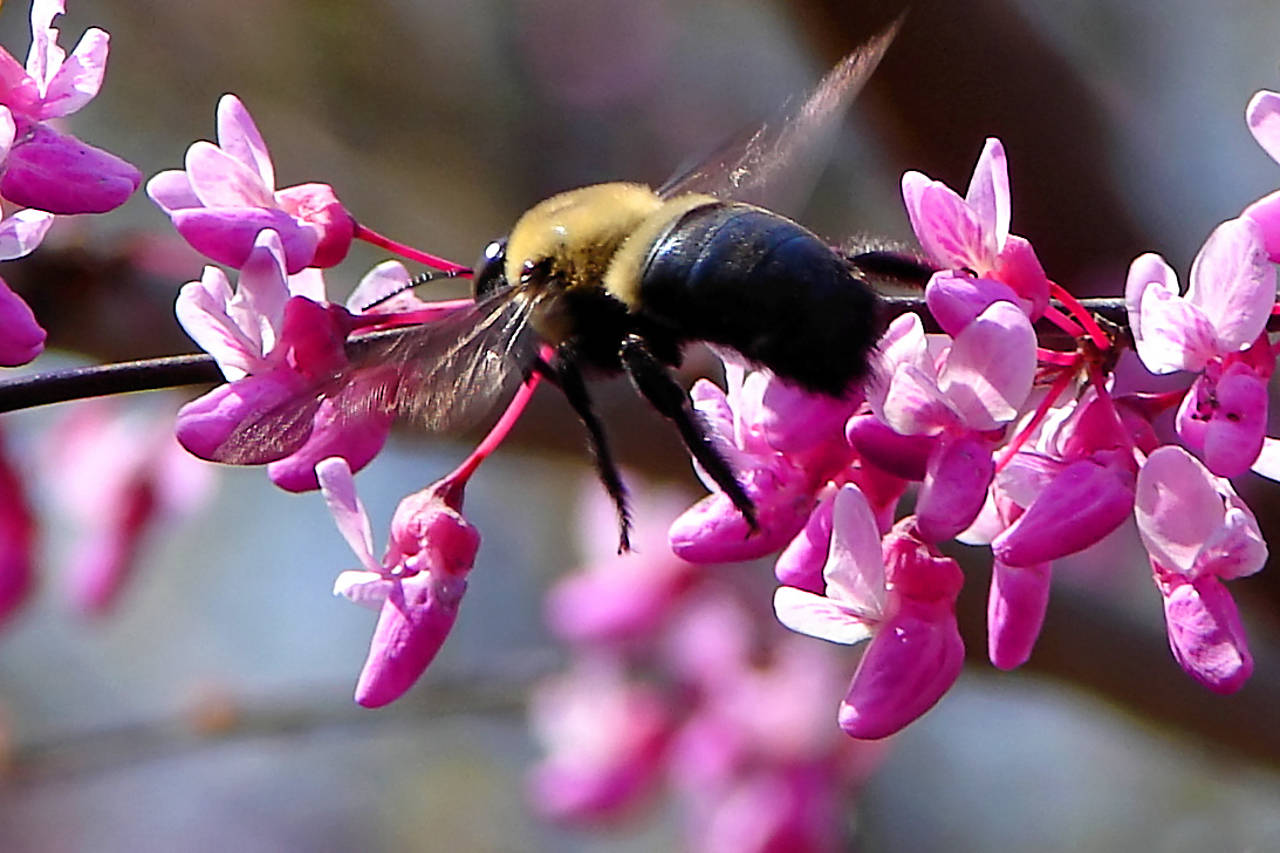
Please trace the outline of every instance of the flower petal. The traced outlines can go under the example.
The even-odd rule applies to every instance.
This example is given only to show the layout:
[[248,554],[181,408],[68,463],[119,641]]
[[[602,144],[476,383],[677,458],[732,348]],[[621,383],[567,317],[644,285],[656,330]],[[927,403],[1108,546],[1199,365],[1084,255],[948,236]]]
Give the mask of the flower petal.
[[343,457],[327,457],[315,465],[315,475],[331,515],[340,533],[351,547],[361,564],[370,572],[378,572],[381,567],[374,557],[371,525],[366,511],[357,493],[351,468]]
[[46,333],[36,320],[34,314],[24,300],[11,290],[5,281],[0,278],[0,366],[16,366],[28,363],[43,351]]
[[1164,595],[1164,609],[1170,646],[1179,665],[1196,680],[1209,689],[1220,694],[1230,694],[1240,689],[1253,672],[1253,661],[1236,605],[1223,584],[1212,576],[1192,582],[1178,583]]
[[15,204],[57,214],[98,213],[112,210],[124,203],[140,184],[142,175],[134,166],[110,153],[86,144],[72,136],[61,133],[41,124],[10,150],[0,182],[0,195]]
[[993,258],[1001,251],[1009,231],[1011,212],[1007,159],[1001,141],[995,138],[988,138],[973,172],[965,199],[968,206],[975,213],[982,225],[983,241],[986,256]]
[[875,623],[862,615],[851,612],[848,608],[829,598],[808,591],[781,585],[775,592],[774,601],[775,613],[780,623],[796,632],[837,643],[848,645],[854,645],[872,637]]
[[1222,223],[1211,234],[1193,262],[1186,299],[1200,309],[1216,334],[1216,351],[1220,354],[1242,350],[1254,342],[1264,329],[1276,299],[1276,274],[1268,260],[1259,226],[1246,216]]
[[988,654],[993,665],[1004,670],[1014,669],[1028,660],[1044,621],[1050,590],[1050,562],[1027,567],[1010,567],[998,559],[993,562],[993,569],[988,606]]
[[1209,471],[1187,451],[1177,446],[1165,445],[1153,452],[1138,473],[1135,496],[1135,513],[1139,534],[1150,556],[1167,570],[1187,574],[1191,573],[1201,547],[1223,520],[1225,512],[1223,500]]
[[869,620],[879,621],[885,613],[885,570],[879,530],[873,513],[864,495],[854,484],[846,484],[837,492],[832,511],[832,535],[829,553],[823,571],[827,596],[837,601],[848,610]]
[[856,738],[877,739],[897,732],[931,708],[954,683],[963,665],[964,647],[955,619],[953,603],[922,605],[906,601],[902,609],[879,630],[863,655],[838,713],[838,723],[846,733]]
[[38,115],[40,119],[58,118],[77,112],[96,96],[101,87],[105,72],[109,45],[109,34],[99,28],[89,28],[84,33],[70,57],[63,61],[47,84]]
[[1029,394],[1036,369],[1036,338],[1028,318],[1020,309],[1007,302],[995,302],[957,336],[938,378],[939,388],[970,429],[982,431],[998,428],[1015,417]]
[[1276,161],[1280,163],[1280,93],[1264,90],[1255,93],[1246,108],[1246,120],[1251,132],[1260,146]]
[[216,117],[218,147],[254,173],[257,178],[256,184],[266,190],[268,194],[274,189],[275,183],[274,169],[266,144],[247,109],[235,95],[226,94],[219,100]]

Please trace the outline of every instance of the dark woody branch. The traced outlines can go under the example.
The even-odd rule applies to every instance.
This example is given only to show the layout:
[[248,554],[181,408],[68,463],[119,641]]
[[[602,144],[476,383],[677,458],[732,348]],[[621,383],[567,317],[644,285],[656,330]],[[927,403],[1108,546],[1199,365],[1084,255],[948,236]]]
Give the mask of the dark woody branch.
[[[222,382],[222,374],[211,356],[204,354],[186,354],[31,374],[0,382],[0,413],[86,398],[193,385]],[[914,311],[921,315],[928,332],[940,331],[929,316],[921,296],[884,296],[887,318]],[[1119,297],[1081,300],[1088,310],[1118,326],[1126,326],[1124,302]],[[372,343],[403,334],[409,327],[369,333],[353,337],[347,344],[348,355],[356,355]],[[1070,347],[1072,342],[1057,330],[1045,329],[1041,340],[1047,344]]]

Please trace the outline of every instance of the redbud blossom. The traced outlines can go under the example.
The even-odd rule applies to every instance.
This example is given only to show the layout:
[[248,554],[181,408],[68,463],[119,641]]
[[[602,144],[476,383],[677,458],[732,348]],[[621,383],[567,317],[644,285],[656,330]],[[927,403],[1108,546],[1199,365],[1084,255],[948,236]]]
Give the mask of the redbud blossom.
[[[578,509],[579,553],[601,555],[588,566],[561,579],[548,594],[545,603],[546,623],[556,636],[571,643],[601,645],[639,641],[652,636],[699,572],[699,568],[672,553],[661,525],[639,523],[631,536],[632,553],[616,554],[615,509],[611,500],[599,489],[583,490],[583,505]],[[686,503],[684,495],[673,491],[663,492],[655,489],[632,495],[632,507],[637,519],[674,518]]]
[[142,175],[131,164],[56,129],[46,122],[75,113],[97,95],[103,79],[108,50],[109,34],[97,28],[87,29],[70,57],[57,44],[58,30],[51,25],[54,18],[65,11],[65,0],[32,0],[31,15],[32,42],[25,69],[6,51],[0,50],[0,122],[13,132],[4,134],[11,141],[0,178],[0,196],[15,204],[58,214],[95,213],[111,210],[123,203],[138,187]]
[[[1125,294],[1138,355],[1149,371],[1160,374],[1183,370],[1201,373],[1183,402],[1177,421],[1179,435],[1189,448],[1201,455],[1209,469],[1220,476],[1234,477],[1249,469],[1261,452],[1265,433],[1267,403],[1266,386],[1275,362],[1262,335],[1276,298],[1276,273],[1267,260],[1261,229],[1252,219],[1242,217],[1221,224],[1210,236],[1194,260],[1188,292],[1180,296],[1175,273],[1158,255],[1143,255],[1131,264]],[[1242,354],[1256,343],[1264,357],[1251,359]]]
[[[29,306],[0,279],[0,366],[17,366],[29,362],[43,351],[46,334],[37,322]],[[29,209],[19,211],[0,221],[0,261],[24,257],[36,248],[43,239],[54,218],[52,214]]]
[[[176,306],[179,321],[196,342],[215,357],[230,382],[183,406],[177,421],[178,439],[191,453],[212,460],[244,420],[278,406],[306,404],[294,401],[320,379],[336,374],[348,364],[343,343],[358,321],[347,309],[324,302],[324,285],[317,273],[286,276],[282,246],[274,230],[260,232],[234,289],[220,268],[206,267],[202,280],[184,285]],[[318,460],[340,454],[356,469],[363,467],[380,451],[390,430],[391,415],[372,411],[361,417],[350,417],[340,410],[340,401],[329,394],[324,400],[312,399],[309,415],[300,426],[311,429],[309,437],[297,451],[267,466],[272,481],[291,492],[317,488],[314,468]]]
[[335,585],[335,593],[379,612],[379,618],[356,689],[355,700],[365,707],[381,707],[402,696],[417,680],[437,654],[454,624],[480,542],[479,532],[461,515],[462,484],[447,478],[403,499],[393,515],[386,552],[380,562],[373,557],[369,519],[358,497],[350,468],[342,457],[332,457],[316,465],[320,487],[340,532],[359,558],[364,570],[342,572]]
[[162,171],[147,182],[147,195],[169,215],[179,233],[199,252],[220,263],[239,268],[247,262],[260,230],[271,229],[278,233],[284,252],[286,272],[293,274],[308,266],[329,267],[338,264],[346,255],[354,235],[355,222],[328,185],[313,183],[275,190],[274,168],[264,141],[246,108],[234,95],[224,95],[217,106],[217,144],[199,140],[186,151],[185,170]]
[[[778,550],[803,529],[821,487],[852,460],[852,452],[840,435],[841,426],[856,404],[857,400],[809,402],[802,404],[811,417],[803,421],[789,421],[785,430],[777,406],[793,404],[810,396],[793,389],[773,389],[780,381],[767,371],[745,372],[739,365],[726,365],[727,393],[705,379],[695,384],[690,395],[697,413],[703,418],[709,436],[725,458],[755,506],[760,530],[753,533],[726,494],[716,490],[684,513],[670,526],[670,545],[677,555],[692,562],[726,562],[757,558]],[[709,489],[717,488],[710,478],[698,472]],[[792,449],[785,453],[773,441]]]
[[[1014,292],[1025,313],[1037,319],[1048,305],[1049,282],[1028,240],[1009,233],[1011,210],[1007,161],[1002,144],[993,137],[985,143],[964,199],[945,185],[913,170],[902,177],[902,192],[912,226],[926,255],[945,270],[940,275],[951,277],[947,270],[961,272],[963,276],[1002,283]],[[935,301],[945,291],[936,291],[928,307],[949,334],[957,334],[966,322],[996,299],[1006,298],[1002,289],[989,282],[977,282],[969,311],[935,309]]]
[[871,639],[839,712],[839,724],[848,734],[860,738],[880,738],[897,731],[931,708],[959,676],[964,649],[953,610],[964,577],[955,561],[939,555],[914,533],[914,519],[904,519],[881,544],[879,531],[864,495],[853,485],[845,485],[836,497],[833,511],[831,548],[824,571],[825,595],[784,586],[775,593],[775,611],[780,621],[792,630],[848,645]]
[[[910,313],[897,318],[886,333],[876,376],[868,386],[868,400],[877,418],[901,435],[932,437],[917,505],[918,531],[928,542],[950,539],[968,527],[980,511],[994,470],[991,434],[1015,418],[1030,391],[1035,368],[1035,336],[1026,314],[1006,301],[992,303],[952,341],[950,348],[936,356],[930,351],[919,317]],[[876,447],[862,444],[858,448],[874,464],[892,470],[894,462],[871,454]]]
[[529,708],[531,728],[547,754],[530,774],[530,793],[535,806],[542,815],[556,820],[595,821],[616,816],[657,782],[672,724],[666,698],[653,687],[626,680],[619,661],[599,655],[578,662],[572,669],[540,684],[533,692]]
[[46,440],[45,463],[61,474],[51,482],[59,505],[68,512],[75,542],[64,584],[71,602],[79,611],[91,615],[103,614],[114,604],[134,571],[141,547],[154,530],[195,509],[210,493],[212,471],[184,452],[171,435],[172,413],[126,410],[101,399],[75,405],[53,428]]
[[[1263,90],[1254,94],[1246,108],[1246,121],[1255,139],[1271,158],[1280,163],[1280,93]],[[1280,263],[1280,191],[1276,191],[1247,206],[1242,214],[1259,225],[1270,261]]]
[[1166,445],[1153,452],[1137,477],[1136,515],[1139,533],[1149,554],[1156,585],[1164,599],[1169,641],[1176,660],[1188,674],[1215,692],[1230,693],[1239,689],[1252,672],[1253,662],[1236,607],[1222,581],[1258,572],[1266,562],[1267,548],[1253,515],[1224,478],[1215,477],[1197,460],[1181,448]]

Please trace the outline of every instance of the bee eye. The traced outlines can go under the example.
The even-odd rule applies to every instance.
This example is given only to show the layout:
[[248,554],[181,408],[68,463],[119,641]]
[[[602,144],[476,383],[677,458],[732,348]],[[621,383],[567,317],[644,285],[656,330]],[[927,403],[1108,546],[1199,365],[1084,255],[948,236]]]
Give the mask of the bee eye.
[[504,272],[506,257],[506,238],[489,242],[475,267],[472,286],[473,296],[477,301],[488,296],[507,284]]

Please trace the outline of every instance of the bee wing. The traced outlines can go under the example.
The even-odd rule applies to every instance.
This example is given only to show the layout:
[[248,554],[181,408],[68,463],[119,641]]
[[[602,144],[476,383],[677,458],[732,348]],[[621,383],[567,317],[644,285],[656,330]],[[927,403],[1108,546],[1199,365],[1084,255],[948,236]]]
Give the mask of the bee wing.
[[779,116],[733,138],[699,163],[668,180],[657,192],[665,198],[691,192],[704,193],[727,199],[758,201],[754,196],[796,166],[812,158],[804,156],[822,146],[879,62],[898,31],[901,21],[901,16],[887,28],[854,50],[829,72],[808,97],[783,109]]
[[213,454],[215,460],[235,464],[263,464],[292,454],[309,439],[318,416],[327,428],[341,428],[342,424],[385,415],[410,420],[431,431],[462,428],[483,416],[497,399],[514,388],[535,361],[539,339],[527,325],[532,301],[519,291],[508,290],[442,319],[363,346],[348,368],[304,387],[288,397],[247,416]]

